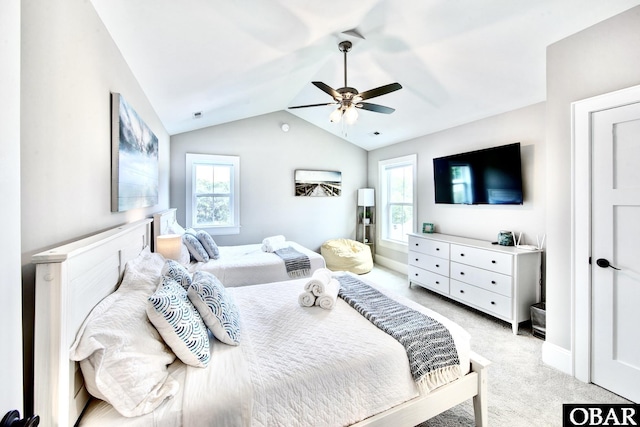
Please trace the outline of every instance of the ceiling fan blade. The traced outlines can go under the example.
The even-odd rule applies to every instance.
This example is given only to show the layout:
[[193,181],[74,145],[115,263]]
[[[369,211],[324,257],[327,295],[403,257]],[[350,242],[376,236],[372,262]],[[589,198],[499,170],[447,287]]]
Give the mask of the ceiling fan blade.
[[292,109],[303,108],[312,107],[323,106],[330,105],[334,105],[338,104],[335,102],[331,102],[329,103],[311,104],[307,105],[293,106],[287,108]]
[[313,84],[317,87],[337,100],[342,99],[342,96],[334,89],[322,82],[317,81],[313,81],[312,84]]
[[402,87],[398,82],[372,89],[358,94],[359,97],[363,100],[387,94],[398,90],[402,88]]
[[365,102],[360,102],[355,106],[358,108],[362,108],[360,109],[372,111],[380,113],[389,114],[393,113],[396,109],[376,104],[369,103]]

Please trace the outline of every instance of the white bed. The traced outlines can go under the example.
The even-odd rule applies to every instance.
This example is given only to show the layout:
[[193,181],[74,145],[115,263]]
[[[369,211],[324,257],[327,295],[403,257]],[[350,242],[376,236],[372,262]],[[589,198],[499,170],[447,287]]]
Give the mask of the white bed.
[[[134,259],[150,241],[150,220],[145,220],[101,233],[33,256],[33,262],[37,264],[36,285],[35,361],[34,408],[45,426],[72,426],[89,400],[77,363],[69,361],[69,349],[85,317],[100,300],[114,291],[127,261]],[[170,365],[171,375],[189,377],[191,386],[182,387],[176,396],[150,415],[151,419],[164,413],[163,425],[194,425],[188,419],[203,408],[194,405],[210,406],[205,400],[187,398],[183,407],[183,395],[208,394],[201,391],[203,376],[235,384],[239,390],[246,384],[242,379],[216,374],[235,364],[247,363],[254,367],[246,371],[254,375],[256,370],[270,372],[261,383],[252,385],[254,411],[269,422],[270,408],[281,405],[286,410],[305,401],[294,392],[301,383],[297,379],[292,382],[294,398],[270,401],[281,385],[269,381],[278,378],[287,378],[290,369],[296,370],[302,366],[283,354],[281,358],[260,358],[259,353],[266,347],[278,347],[282,342],[297,341],[314,334],[322,334],[326,319],[332,316],[343,325],[345,316],[359,315],[341,302],[332,310],[323,310],[317,307],[304,309],[297,305],[297,297],[305,280],[299,280],[286,284],[263,285],[255,289],[236,288],[228,290],[236,296],[241,313],[247,324],[247,341],[234,348],[214,341],[212,361],[207,369],[193,369],[179,363]],[[343,410],[360,422],[353,425],[385,425],[412,426],[468,399],[473,398],[477,425],[487,425],[486,397],[486,360],[466,349],[462,345],[460,357],[468,372],[461,378],[423,395],[418,395],[406,382],[397,389],[383,387],[385,393],[380,393],[379,384],[372,384],[379,394],[389,394],[396,399],[392,407],[377,413],[356,413],[360,405]],[[362,337],[373,334],[376,347],[388,349],[391,360],[402,352],[393,351],[393,340],[361,318],[349,317],[349,322],[364,322],[335,341],[353,342],[355,331],[368,330]],[[275,316],[295,310],[300,319],[311,315],[310,328],[321,328],[308,331],[286,321],[281,325],[281,336],[267,335],[272,328],[263,320],[267,312]],[[93,415],[113,426],[114,411],[104,403],[91,404]],[[150,425],[148,416],[129,419],[132,425]],[[307,400],[319,405],[324,399],[322,393],[315,396],[306,396]],[[402,384],[401,373],[388,384]],[[344,374],[338,371],[327,370],[327,377]],[[228,397],[212,394],[212,400],[220,397],[223,405]],[[260,298],[263,292],[273,294],[273,298]],[[243,405],[227,404],[227,408],[239,409]],[[310,420],[298,420],[302,426]],[[351,351],[363,352],[355,346]],[[101,424],[88,421],[91,426]],[[349,358],[337,363],[348,363]],[[117,423],[124,425],[120,416]],[[280,364],[288,365],[283,371]],[[403,363],[390,363],[397,367]]]
[[[249,245],[225,246],[219,246],[220,255],[219,259],[212,259],[207,262],[200,262],[192,261],[188,266],[190,271],[202,270],[210,272],[218,277],[225,286],[242,286],[288,280],[292,278],[287,273],[284,261],[276,254],[263,251],[260,244],[247,244]],[[167,210],[154,214],[153,231],[155,249],[158,236],[167,234],[171,224],[176,221],[176,209],[172,208]],[[309,258],[311,268],[309,274],[302,277],[309,277],[316,269],[326,267],[324,258],[320,254],[292,241],[287,241],[288,246],[305,255]]]

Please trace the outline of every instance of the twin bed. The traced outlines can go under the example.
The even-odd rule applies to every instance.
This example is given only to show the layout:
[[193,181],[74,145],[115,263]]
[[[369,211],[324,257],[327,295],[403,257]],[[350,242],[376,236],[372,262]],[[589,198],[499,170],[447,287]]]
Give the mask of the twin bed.
[[[189,271],[203,270],[210,272],[220,279],[225,286],[229,287],[249,285],[287,280],[291,278],[287,272],[284,261],[276,253],[263,251],[260,244],[247,244],[249,245],[226,246],[219,246],[219,259],[212,259],[207,262],[198,262],[194,261],[189,264]],[[176,221],[176,209],[172,208],[153,215],[153,229],[154,247],[158,247],[155,243],[160,235],[172,234],[172,226]],[[317,269],[325,267],[325,260],[321,255],[304,247],[296,242],[288,241],[287,245],[309,258],[310,267],[309,276]]]
[[298,305],[298,297],[308,279],[301,279],[227,289],[236,302],[241,318],[242,342],[236,347],[211,339],[211,363],[205,368],[188,367],[177,358],[168,367],[168,375],[179,385],[174,396],[146,415],[123,417],[110,405],[89,395],[79,364],[70,360],[70,349],[85,327],[85,320],[100,301],[123,288],[118,284],[129,277],[131,266],[161,255],[148,253],[151,239],[151,219],[144,219],[36,255],[36,289],[34,410],[45,426],[68,426],[76,424],[91,426],[209,425],[234,426],[300,425],[413,426],[473,397],[476,425],[487,425],[486,368],[489,362],[471,351],[468,334],[453,322],[411,301],[395,296],[400,302],[439,321],[449,329],[458,353],[461,377],[428,392],[419,390],[412,378],[408,353],[396,340],[372,324],[340,298],[332,310]]

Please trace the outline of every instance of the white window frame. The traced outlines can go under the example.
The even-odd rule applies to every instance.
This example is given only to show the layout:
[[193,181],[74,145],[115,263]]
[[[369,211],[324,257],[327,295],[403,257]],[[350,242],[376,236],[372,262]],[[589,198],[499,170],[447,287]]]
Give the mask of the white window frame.
[[239,234],[240,230],[240,160],[239,156],[234,156],[186,153],[186,164],[185,171],[186,193],[185,201],[186,213],[186,227],[193,227],[196,222],[194,218],[196,200],[194,196],[195,190],[195,170],[194,165],[199,164],[218,165],[231,166],[232,170],[231,179],[231,187],[230,204],[232,211],[231,215],[232,219],[232,225],[224,226],[198,226],[198,228],[206,231],[212,235],[222,235]]
[[413,182],[413,195],[412,210],[413,215],[412,232],[416,232],[417,216],[417,154],[404,156],[385,160],[378,161],[379,168],[378,173],[379,187],[380,219],[378,222],[378,244],[383,247],[398,251],[404,252],[408,252],[408,241],[404,242],[387,238],[387,227],[390,222],[388,218],[389,216],[388,198],[387,171],[392,168],[409,165],[412,166],[413,172],[412,176]]

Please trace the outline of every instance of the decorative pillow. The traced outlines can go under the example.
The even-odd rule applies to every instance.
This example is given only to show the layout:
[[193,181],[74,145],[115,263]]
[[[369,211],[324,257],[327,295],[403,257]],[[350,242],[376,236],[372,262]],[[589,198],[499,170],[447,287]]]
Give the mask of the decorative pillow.
[[211,235],[203,230],[201,230],[196,233],[197,240],[198,239],[208,254],[211,259],[219,259],[220,256],[218,247]]
[[195,235],[189,233],[185,233],[182,238],[190,253],[192,258],[199,262],[206,262],[210,260],[209,256],[207,252]]
[[163,276],[168,277],[174,280],[179,284],[187,291],[191,284],[192,280],[191,276],[186,268],[181,264],[177,261],[173,260],[166,260],[161,272]]
[[174,280],[165,277],[161,285],[149,298],[146,310],[150,321],[156,328],[166,343],[185,364],[198,367],[206,367],[210,359],[209,338],[207,329],[201,317],[187,297],[187,291]]
[[161,255],[152,253],[146,248],[139,256],[126,264],[122,283],[116,291],[102,300],[91,312],[79,330],[76,340],[71,347],[69,356],[71,360],[79,361],[86,387],[90,394],[109,403],[122,415],[128,417],[140,416],[152,412],[166,399],[175,396],[179,388],[179,383],[168,374],[167,366],[175,360],[175,354],[167,347],[157,331],[148,319],[145,308],[147,299],[153,292],[160,280],[160,273],[164,262]]
[[186,265],[190,264],[191,260],[191,255],[188,248],[183,239],[181,247],[181,252],[179,262],[183,265],[187,266]]
[[226,290],[222,283],[213,274],[203,271],[195,271],[192,283],[187,292],[189,298],[198,311],[201,315],[206,325],[217,339],[224,343],[231,345],[238,345],[240,342],[240,332],[239,311],[232,297]]

